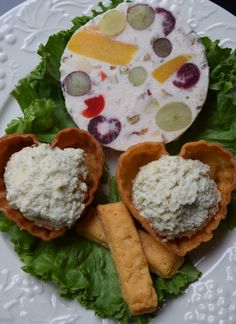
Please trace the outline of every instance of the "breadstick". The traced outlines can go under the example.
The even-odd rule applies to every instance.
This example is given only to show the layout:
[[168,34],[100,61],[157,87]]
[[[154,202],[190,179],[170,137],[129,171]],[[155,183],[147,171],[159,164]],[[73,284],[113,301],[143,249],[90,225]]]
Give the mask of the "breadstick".
[[143,247],[143,248],[147,258],[150,270],[151,271],[161,277],[166,278],[171,278],[176,271],[180,268],[184,261],[184,257],[178,256],[171,252],[159,242],[153,238],[150,234],[149,234],[144,231],[138,230]]
[[[150,271],[156,274],[161,277],[166,278],[172,277],[175,272],[180,268],[184,261],[184,257],[178,256],[174,254],[167,249],[160,243],[153,239],[151,235],[139,229],[138,231],[140,238],[148,263]],[[76,227],[76,231],[82,236],[103,246],[108,248],[108,244],[103,230],[102,225],[97,213],[96,209],[90,208],[86,214],[78,223]]]
[[101,222],[98,216],[98,214],[95,208],[89,208],[89,209],[81,220],[77,223],[76,228],[76,232],[82,236],[103,246],[107,248],[108,248],[108,245]]
[[131,215],[126,207],[122,202],[121,202],[97,206],[98,215],[102,222],[104,230],[112,256],[115,265],[119,276],[122,293],[124,298],[127,303],[131,313],[134,315],[138,315],[153,312],[157,306],[157,296],[152,284],[152,280],[150,275],[146,258],[136,229]]

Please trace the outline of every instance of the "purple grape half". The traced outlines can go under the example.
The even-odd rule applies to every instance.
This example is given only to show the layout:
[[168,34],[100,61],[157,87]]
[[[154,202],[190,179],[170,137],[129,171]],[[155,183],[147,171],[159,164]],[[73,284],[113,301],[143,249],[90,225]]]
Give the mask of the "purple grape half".
[[88,74],[82,71],[74,71],[69,74],[66,77],[63,82],[63,88],[69,95],[74,96],[79,96],[84,95],[90,91],[91,87],[91,82],[90,78]]
[[121,123],[118,119],[112,118],[113,119],[108,119],[105,117],[101,115],[100,115],[96,117],[92,119],[91,119],[88,125],[88,130],[101,144],[106,145],[112,142],[116,139],[119,134],[121,130]]
[[163,8],[159,8],[161,7],[157,8],[156,9],[156,13],[162,15],[163,19],[162,22],[163,32],[165,36],[169,35],[175,27],[176,20],[175,19],[175,18],[171,12]]
[[186,63],[177,71],[176,78],[173,82],[174,85],[179,88],[187,89],[192,87],[199,81],[200,75],[200,71],[198,67],[193,63]]
[[159,38],[155,40],[153,44],[153,49],[156,55],[160,57],[166,57],[171,53],[172,49],[172,45],[170,41],[166,38]]

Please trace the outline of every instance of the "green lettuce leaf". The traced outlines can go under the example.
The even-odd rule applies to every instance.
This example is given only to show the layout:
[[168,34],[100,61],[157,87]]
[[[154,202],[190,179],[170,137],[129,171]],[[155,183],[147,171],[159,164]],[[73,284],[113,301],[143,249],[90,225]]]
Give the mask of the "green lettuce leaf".
[[[141,324],[147,324],[149,320],[149,315],[132,317],[121,293],[118,277],[110,254],[108,250],[94,243],[82,238],[72,231],[65,235],[50,242],[44,242],[21,229],[13,222],[7,219],[2,212],[0,214],[0,231],[5,232],[9,234],[15,250],[24,264],[22,269],[26,272],[39,278],[44,281],[50,281],[54,283],[58,286],[60,295],[67,298],[77,299],[79,303],[89,309],[93,309],[97,315],[104,317],[111,317],[125,324],[131,321]],[[165,298],[176,295],[178,295],[200,276],[200,273],[188,260],[171,279],[163,279],[153,275],[153,281],[160,303]],[[106,168],[106,177],[109,177],[108,181],[109,191],[107,202],[115,202],[120,201],[115,177],[110,177]]]
[[236,50],[233,51],[228,48],[223,49],[218,45],[218,41],[212,43],[208,38],[204,38],[203,42],[206,48],[208,61],[210,68],[210,78],[209,89],[211,90],[211,94],[215,94],[215,102],[214,100],[215,107],[214,111],[209,119],[209,122],[206,129],[200,135],[200,137],[209,141],[215,141],[219,142],[232,151],[236,156],[236,106],[235,95],[236,73]]
[[[144,316],[132,317],[124,300],[121,294],[118,277],[110,254],[108,250],[94,243],[82,238],[72,231],[64,236],[48,242],[44,242],[21,229],[14,223],[6,218],[3,213],[0,213],[0,231],[4,232],[8,232],[15,249],[15,250],[24,264],[23,270],[45,281],[50,281],[54,283],[58,286],[60,295],[64,297],[76,299],[88,309],[93,309],[97,315],[104,317],[111,317],[124,323],[128,323],[133,320],[137,323],[143,324],[148,323],[148,316]],[[154,284],[160,301],[169,296],[178,295],[191,283],[199,279],[200,273],[187,261],[172,279],[162,279],[153,275]]]
[[105,161],[104,170],[103,168],[103,173],[101,181],[103,184],[108,184],[110,177],[110,169],[107,163]]
[[118,189],[117,180],[116,182],[116,178],[117,177],[114,176],[110,177],[110,178],[108,182],[109,192],[108,196],[108,200],[110,203],[117,202],[121,201],[120,195]]
[[44,242],[39,239],[20,229],[17,225],[10,221],[9,222],[1,212],[0,217],[0,230],[9,233],[14,247],[20,258],[24,263],[23,270],[45,281],[51,281],[59,287],[59,294],[64,297],[77,299],[83,305],[87,308],[94,309],[97,315],[104,317],[112,317],[118,320],[129,320],[131,316],[121,294],[119,283],[114,265],[110,254],[108,250],[96,244],[82,238],[75,233],[71,232],[64,236],[49,242]]
[[156,289],[159,299],[160,303],[161,302],[167,297],[173,297],[177,296],[187,288],[189,284],[189,282],[193,282],[198,280],[200,278],[201,274],[193,265],[190,260],[189,260],[184,263],[184,264],[174,275],[171,279],[164,279],[159,277],[155,277],[153,280],[155,289]]
[[54,101],[50,99],[41,99],[34,99],[27,109],[23,112],[24,116],[23,118],[14,119],[7,125],[6,134],[17,133],[34,133],[41,141],[46,142],[51,142],[55,135],[59,129],[54,126],[54,115],[56,106]]
[[[9,134],[16,132],[27,133],[29,128],[29,115],[28,110],[32,111],[32,106],[37,99],[49,99],[54,102],[55,108],[53,111],[53,117],[51,125],[47,134],[42,134],[40,139],[47,142],[55,137],[57,131],[69,127],[77,127],[76,125],[68,113],[66,109],[61,87],[59,70],[61,57],[66,46],[73,32],[97,15],[115,7],[123,1],[119,0],[112,0],[109,5],[105,6],[101,3],[99,3],[99,10],[92,10],[92,16],[86,16],[78,17],[73,20],[73,26],[68,30],[60,32],[49,37],[47,43],[39,46],[38,53],[41,57],[41,60],[37,67],[25,78],[21,79],[11,94],[17,101],[24,115],[18,122],[15,120],[8,125],[6,132]],[[37,119],[41,125],[45,121],[44,117],[35,112],[35,116],[34,123]],[[37,128],[35,134],[39,135],[40,131]]]

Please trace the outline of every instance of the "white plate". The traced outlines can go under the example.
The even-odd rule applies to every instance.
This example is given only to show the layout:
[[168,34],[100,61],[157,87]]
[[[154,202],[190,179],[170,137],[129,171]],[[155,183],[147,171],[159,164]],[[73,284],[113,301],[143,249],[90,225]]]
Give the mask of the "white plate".
[[[83,13],[88,13],[98,0],[29,0],[10,11],[0,18],[0,134],[4,134],[5,126],[11,119],[21,115],[18,105],[8,94],[19,79],[31,71],[39,60],[36,51],[39,44],[46,41],[49,35],[59,30],[70,27],[70,19]],[[188,289],[185,294],[168,302],[152,322],[157,324],[190,323],[198,324],[203,323],[236,324],[236,230],[229,231],[221,229],[217,231],[213,240],[208,244],[203,245],[192,254],[192,258],[203,273],[202,278]],[[43,283],[20,270],[22,265],[13,250],[7,234],[0,234],[0,324],[35,324],[100,323],[113,323],[109,320],[102,320],[83,308],[76,301],[67,301],[57,296],[57,289],[52,285]],[[192,28],[202,36],[207,35],[214,40],[220,37],[222,46],[236,48],[236,18],[226,11],[207,0],[163,0],[154,2],[159,5],[170,9],[177,14],[181,14],[188,22]]]

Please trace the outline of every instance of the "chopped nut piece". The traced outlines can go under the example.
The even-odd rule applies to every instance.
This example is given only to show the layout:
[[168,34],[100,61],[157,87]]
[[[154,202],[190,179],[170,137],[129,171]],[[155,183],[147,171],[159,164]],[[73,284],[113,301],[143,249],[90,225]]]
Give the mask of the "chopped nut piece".
[[120,70],[120,74],[128,74],[129,70],[128,66],[127,65],[123,65],[118,69]]
[[137,123],[140,119],[140,114],[135,115],[130,117],[128,115],[127,120],[131,125],[132,125]]
[[147,133],[148,132],[148,128],[145,128],[143,129],[138,132],[139,135],[143,135]]
[[144,129],[139,130],[141,131],[136,131],[132,132],[129,136],[134,135],[144,135],[148,132],[148,128],[144,128]]
[[144,61],[150,61],[151,59],[151,57],[149,53],[148,53],[144,55],[143,60]]
[[162,89],[161,92],[164,96],[174,96],[172,94],[168,92],[164,89]]

